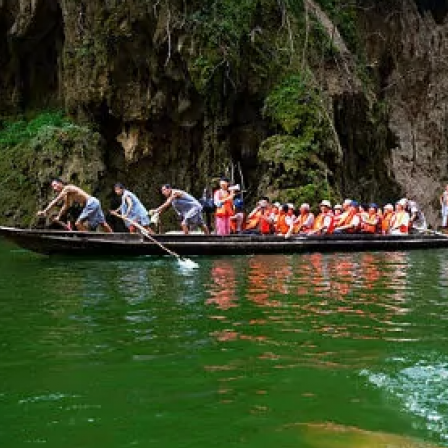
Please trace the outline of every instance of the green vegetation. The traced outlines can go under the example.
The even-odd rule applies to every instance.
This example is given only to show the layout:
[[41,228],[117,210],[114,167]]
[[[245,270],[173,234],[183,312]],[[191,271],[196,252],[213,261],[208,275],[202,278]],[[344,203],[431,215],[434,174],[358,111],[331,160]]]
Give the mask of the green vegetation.
[[29,120],[22,117],[18,119],[12,120],[7,119],[2,122],[0,120],[0,146],[15,146],[29,141],[46,133],[51,129],[66,129],[74,125],[71,122],[62,112],[58,111],[59,112],[45,112],[41,113]]
[[288,77],[272,90],[271,94],[266,98],[264,110],[265,116],[271,119],[273,127],[278,132],[264,141],[260,147],[259,158],[271,167],[274,187],[279,190],[282,199],[315,203],[321,200],[323,192],[328,196],[332,194],[328,182],[328,168],[323,158],[328,152],[329,148],[327,142],[332,140],[328,121],[322,110],[322,104],[320,94],[312,85],[308,74],[300,75],[296,73]]

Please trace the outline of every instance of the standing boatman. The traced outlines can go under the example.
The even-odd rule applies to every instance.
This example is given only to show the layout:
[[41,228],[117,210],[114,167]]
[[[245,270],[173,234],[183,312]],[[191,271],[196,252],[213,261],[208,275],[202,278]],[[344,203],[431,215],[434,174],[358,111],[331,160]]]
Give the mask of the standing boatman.
[[208,228],[205,224],[202,217],[202,207],[198,200],[183,190],[174,189],[168,184],[164,184],[161,189],[162,194],[168,199],[163,204],[156,209],[150,210],[150,214],[160,214],[171,205],[182,220],[181,223],[181,227],[185,234],[188,234],[190,226],[199,226],[205,234],[209,234]]
[[119,208],[111,212],[114,215],[121,214],[126,226],[129,228],[130,233],[136,233],[137,229],[130,221],[134,221],[139,224],[152,234],[154,233],[150,227],[150,220],[147,210],[137,196],[126,188],[123,184],[117,182],[114,186],[114,190],[117,195],[121,197],[121,204]]
[[75,223],[76,229],[80,231],[88,231],[89,227],[93,230],[100,226],[106,233],[113,233],[112,229],[106,221],[101,206],[100,201],[75,185],[67,184],[59,178],[54,178],[51,183],[52,189],[59,194],[50,202],[46,208],[37,212],[38,216],[46,216],[50,210],[60,202],[63,201],[63,204],[55,220],[59,221],[73,203],[77,202],[83,206],[81,213]]

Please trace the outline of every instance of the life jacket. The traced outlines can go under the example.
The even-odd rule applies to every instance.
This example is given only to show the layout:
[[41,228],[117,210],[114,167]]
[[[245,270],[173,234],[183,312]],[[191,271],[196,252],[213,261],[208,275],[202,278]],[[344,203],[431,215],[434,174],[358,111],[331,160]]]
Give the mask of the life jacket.
[[376,214],[372,215],[362,216],[361,227],[361,231],[364,233],[376,234],[377,228],[378,218]]
[[280,212],[275,226],[276,233],[284,235],[289,231],[289,224],[288,226],[285,219],[289,216],[283,212]]
[[304,223],[308,220],[311,214],[309,211],[308,213],[304,214],[305,215],[300,214],[297,219],[294,225],[293,229],[294,233],[302,232],[306,232],[310,231],[312,227],[304,227]]
[[[266,209],[264,214],[260,211],[259,227],[259,231],[263,234],[268,234],[272,233],[273,228],[271,223],[269,220],[270,214],[270,210]],[[263,217],[267,218],[269,219],[263,219]]]
[[338,227],[340,224],[341,218],[343,218],[342,213],[338,215],[334,215],[334,219],[335,227]]
[[390,227],[390,222],[395,213],[392,212],[386,212],[383,216],[381,224],[382,233],[386,235],[389,231]]
[[313,228],[315,230],[321,229],[322,225],[323,227],[324,220],[326,217],[330,217],[331,219],[330,225],[328,227],[326,231],[327,235],[333,233],[334,227],[335,229],[334,217],[333,213],[331,211],[324,213],[320,213],[317,217],[314,223]]
[[337,226],[337,227],[341,226],[348,225],[354,212],[351,208],[349,210],[345,211],[341,214],[335,217],[336,218]]
[[225,217],[232,216],[233,214],[233,201],[228,200],[224,202],[223,201],[229,197],[230,193],[222,190],[218,190],[215,194],[215,200],[218,199],[220,203],[221,201],[221,206],[216,208],[215,212],[215,216],[220,217]]
[[257,229],[263,234],[270,234],[272,229],[271,228],[271,223],[267,220],[262,218],[263,215],[269,218],[270,212],[268,209],[265,209],[263,214],[263,210],[259,210],[249,216],[245,227],[246,230],[252,230]]
[[403,234],[408,234],[409,230],[409,226],[405,224],[404,225],[406,216],[408,216],[407,212],[403,210],[404,211],[396,212],[393,216],[393,217],[390,222],[390,228],[394,227],[396,231],[397,229]]

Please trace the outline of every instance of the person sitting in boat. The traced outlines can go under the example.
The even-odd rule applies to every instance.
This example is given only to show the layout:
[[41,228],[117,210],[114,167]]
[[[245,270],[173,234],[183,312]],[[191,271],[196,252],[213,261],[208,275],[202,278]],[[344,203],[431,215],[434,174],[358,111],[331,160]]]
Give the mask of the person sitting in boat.
[[302,203],[299,209],[299,214],[294,222],[293,231],[294,233],[299,234],[307,233],[312,230],[314,223],[315,218],[313,213],[310,210],[310,205],[307,203]]
[[236,198],[234,201],[234,214],[230,218],[230,225],[232,234],[237,234],[241,233],[244,229],[245,214],[244,213],[244,204],[242,199]]
[[355,201],[351,201],[349,206],[347,207],[346,201],[344,201],[344,204],[347,208],[341,216],[339,220],[338,226],[335,228],[333,233],[355,233],[359,231],[361,220],[358,211],[359,204]]
[[62,201],[63,204],[56,218],[58,221],[63,216],[74,202],[81,204],[83,208],[75,223],[76,229],[80,231],[86,231],[90,229],[95,230],[99,225],[105,232],[112,233],[112,229],[106,221],[100,202],[96,197],[90,195],[80,188],[74,185],[68,184],[58,178],[54,178],[51,183],[52,189],[59,194],[49,204],[45,209],[38,211],[38,216],[46,216],[52,208]]
[[146,229],[150,234],[154,233],[150,227],[150,220],[147,210],[137,196],[126,188],[123,184],[117,182],[114,186],[114,190],[117,196],[121,197],[121,204],[119,208],[111,212],[113,215],[121,214],[127,228],[129,229],[130,233],[136,233],[138,228],[131,222],[135,222]]
[[334,227],[334,218],[330,201],[326,200],[322,200],[320,204],[321,213],[317,217],[314,222],[313,230],[308,233],[309,235],[316,234],[322,235],[325,234],[329,234],[333,233]]
[[341,218],[343,212],[343,208],[341,204],[336,204],[333,208],[334,221],[335,227],[337,227]]
[[215,224],[216,234],[222,236],[230,235],[230,218],[233,214],[233,202],[235,195],[235,190],[229,188],[229,179],[223,177],[220,179],[219,184],[220,188],[214,193],[214,203],[216,207],[215,212]]
[[157,208],[149,211],[150,215],[158,214],[159,215],[171,205],[181,219],[181,227],[185,235],[188,234],[191,226],[191,228],[199,226],[205,234],[209,235],[209,230],[202,217],[202,207],[198,200],[188,193],[179,189],[174,189],[168,184],[166,184],[161,187],[161,192],[167,199],[164,203]]
[[275,233],[279,235],[284,235],[291,234],[293,230],[293,224],[296,216],[291,215],[291,209],[290,204],[284,204],[281,208],[278,217],[277,222],[275,225]]
[[408,214],[405,209],[408,202],[402,199],[396,203],[395,208],[395,212],[393,216],[390,221],[390,226],[389,233],[393,235],[405,235],[409,233],[409,226],[410,218]]
[[263,197],[258,203],[256,208],[249,214],[247,219],[244,233],[265,234],[271,234],[273,231],[273,220],[271,216],[271,209],[268,197]]
[[271,209],[271,213],[270,217],[272,221],[274,227],[274,229],[276,225],[279,217],[282,206],[279,202],[275,202],[274,204],[273,202]]
[[384,235],[388,234],[390,229],[390,222],[394,214],[394,208],[392,204],[386,204],[383,208],[383,212],[382,216],[381,227],[382,231],[380,232]]
[[373,234],[377,233],[379,224],[380,224],[380,219],[377,213],[379,207],[373,203],[368,206],[368,212],[360,215],[360,221],[361,219],[360,227],[361,233]]
[[415,201],[408,201],[408,205],[410,209],[410,231],[414,231],[418,233],[427,230],[427,224],[425,216]]

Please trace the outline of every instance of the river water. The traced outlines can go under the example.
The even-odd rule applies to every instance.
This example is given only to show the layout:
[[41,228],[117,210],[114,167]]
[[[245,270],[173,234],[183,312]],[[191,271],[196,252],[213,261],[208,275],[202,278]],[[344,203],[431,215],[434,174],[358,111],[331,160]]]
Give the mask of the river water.
[[39,446],[73,448],[157,447],[184,448],[234,447],[357,448],[448,446],[448,250],[393,253],[323,254],[195,258],[200,268],[186,271],[170,258],[141,258],[132,260],[44,258],[0,242],[0,447],[9,448]]

